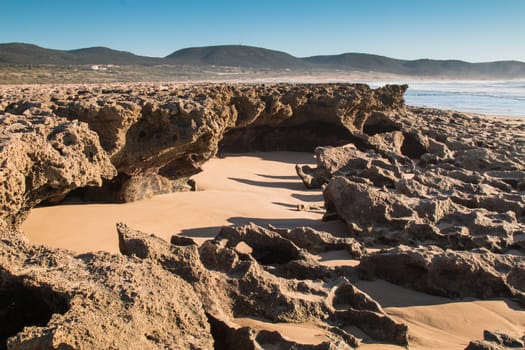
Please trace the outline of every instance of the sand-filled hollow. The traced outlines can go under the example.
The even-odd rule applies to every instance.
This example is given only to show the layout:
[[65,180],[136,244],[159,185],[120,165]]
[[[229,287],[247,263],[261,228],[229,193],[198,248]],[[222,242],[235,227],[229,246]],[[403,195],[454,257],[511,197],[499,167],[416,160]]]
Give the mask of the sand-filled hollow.
[[101,250],[112,252],[118,252],[118,242],[115,227],[116,222],[123,222],[134,228],[159,235],[167,240],[174,234],[182,234],[193,238],[200,242],[216,235],[222,225],[240,225],[253,222],[264,226],[268,224],[283,227],[309,226],[318,227],[328,227],[337,231],[345,230],[341,223],[323,223],[321,219],[324,212],[318,210],[306,211],[297,211],[297,204],[322,204],[323,200],[320,190],[306,190],[295,172],[295,164],[309,164],[314,162],[312,154],[296,152],[269,152],[229,155],[211,160],[203,166],[203,172],[193,177],[197,183],[198,191],[174,193],[126,204],[70,204],[35,208],[21,227],[32,242],[59,248],[66,248],[80,253]]
[[[311,153],[279,152],[228,155],[210,160],[204,165],[203,172],[194,177],[198,188],[197,192],[175,193],[127,204],[71,204],[34,208],[22,227],[32,242],[57,247],[70,249],[79,253],[98,250],[118,252],[118,242],[115,227],[116,222],[123,222],[137,229],[157,234],[169,241],[171,234],[183,234],[201,242],[216,235],[222,225],[241,225],[252,221],[263,226],[269,224],[285,227],[308,225],[340,234],[346,230],[340,221],[326,223],[321,221],[323,211],[297,211],[297,204],[323,204],[323,199],[320,190],[306,190],[294,170],[295,163],[306,164],[314,163]],[[417,292],[379,280],[372,282],[362,281],[356,285],[380,302],[390,316],[409,325],[410,349],[463,349],[471,339],[480,338],[484,329],[496,329],[518,337],[525,328],[525,313],[514,303],[503,300],[462,300],[458,301]],[[271,331],[278,329],[285,338],[304,343],[317,343],[324,339],[324,330],[313,325],[274,324],[254,319],[237,319],[239,326],[250,326]],[[356,265],[359,261],[353,260],[345,251],[334,251],[321,254],[319,258],[320,263],[328,265]],[[394,345],[367,343],[371,339],[364,338],[363,349],[401,349]]]

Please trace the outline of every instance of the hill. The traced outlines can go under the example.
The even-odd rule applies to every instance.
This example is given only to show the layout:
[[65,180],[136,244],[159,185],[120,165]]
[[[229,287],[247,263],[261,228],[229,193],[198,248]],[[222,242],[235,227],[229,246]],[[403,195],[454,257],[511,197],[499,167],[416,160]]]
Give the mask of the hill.
[[525,77],[525,63],[517,61],[502,61],[482,63],[473,63],[457,60],[432,60],[428,59],[410,60],[404,60],[394,59],[382,56],[359,53],[347,53],[339,55],[319,56],[306,57],[304,60],[313,64],[320,68],[365,71],[370,71],[415,76],[439,76],[461,78],[509,78]]
[[0,44],[0,64],[5,64],[64,65],[101,64],[134,65],[149,65],[162,64],[163,60],[160,58],[147,57],[135,55],[129,52],[115,50],[103,47],[97,47],[72,50],[57,50],[45,48],[30,44],[20,43],[9,43],[5,44]]
[[88,48],[66,51],[75,56],[75,59],[78,64],[89,64],[93,63],[104,64],[133,65],[154,65],[163,63],[163,59],[154,57],[141,56],[125,51],[119,51],[104,47],[91,47],[93,48]]
[[0,63],[7,64],[55,64],[60,65],[65,64],[74,59],[74,56],[65,51],[49,49],[30,44],[18,43],[8,43],[6,44],[0,44]]
[[222,46],[196,47],[178,50],[166,57],[167,61],[177,64],[196,65],[237,66],[235,67],[278,69],[288,68],[291,69],[299,69],[310,68],[314,66],[313,64],[284,52],[255,47],[240,45],[224,45]]
[[403,67],[403,61],[382,56],[369,54],[357,53],[343,53],[345,54],[335,55],[315,56],[303,58],[306,61],[319,67],[330,69],[356,70],[361,71],[374,71],[399,74],[406,73],[406,71]]
[[480,78],[497,79],[525,78],[525,63],[517,61],[504,61],[480,63],[473,63],[456,60],[433,60],[429,59],[403,60],[363,53],[346,53],[338,55],[315,56],[302,58],[296,57],[284,52],[243,45],[228,45],[186,48],[174,52],[164,58],[139,56],[129,52],[115,50],[104,47],[96,47],[65,51],[45,48],[30,44],[17,43],[0,44],[0,65],[70,65],[105,64],[151,66],[160,65],[183,66],[194,66],[197,70],[202,66],[223,66],[275,70],[286,69],[300,71],[330,71],[337,70],[385,73],[418,77],[434,77],[474,79]]

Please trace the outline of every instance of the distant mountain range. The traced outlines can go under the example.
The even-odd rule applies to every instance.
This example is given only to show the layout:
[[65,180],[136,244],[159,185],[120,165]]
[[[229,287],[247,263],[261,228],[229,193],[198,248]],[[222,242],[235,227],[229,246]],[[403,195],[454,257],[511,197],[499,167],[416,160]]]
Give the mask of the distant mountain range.
[[346,53],[338,55],[315,56],[302,58],[296,57],[284,52],[255,47],[240,45],[230,45],[187,48],[176,51],[164,58],[140,56],[129,52],[115,50],[103,47],[96,47],[73,50],[58,50],[43,48],[32,44],[16,43],[0,44],[0,65],[78,65],[95,64],[140,65],[150,66],[158,65],[224,66],[263,69],[281,69],[318,71],[323,70],[338,70],[372,72],[416,76],[438,76],[460,78],[525,78],[525,63],[517,61],[502,61],[482,63],[472,63],[456,60],[433,60],[429,59],[411,60],[400,60],[377,55],[358,53]]

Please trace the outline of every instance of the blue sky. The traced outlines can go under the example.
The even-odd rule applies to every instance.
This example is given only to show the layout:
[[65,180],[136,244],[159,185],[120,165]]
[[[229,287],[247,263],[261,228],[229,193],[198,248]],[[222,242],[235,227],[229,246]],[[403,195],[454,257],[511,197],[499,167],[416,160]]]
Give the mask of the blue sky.
[[61,1],[43,0],[0,0],[0,42],[27,42],[50,48],[67,49],[96,46],[104,46],[150,56],[165,56],[183,47],[229,44],[242,44],[281,50],[300,57],[321,54],[336,54],[346,52],[365,52],[406,59],[425,58],[445,59],[456,58],[471,61],[487,61],[509,59],[525,61],[525,0],[324,0],[320,1],[304,0],[237,0],[221,1],[189,0],[185,1],[153,0],[146,1],[130,0]]

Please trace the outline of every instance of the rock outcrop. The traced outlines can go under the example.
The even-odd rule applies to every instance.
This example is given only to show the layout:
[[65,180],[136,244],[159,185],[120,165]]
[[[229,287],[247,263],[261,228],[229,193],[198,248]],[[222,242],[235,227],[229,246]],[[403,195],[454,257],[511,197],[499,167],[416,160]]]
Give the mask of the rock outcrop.
[[[507,123],[456,113],[404,106],[402,96],[407,86],[389,86],[373,90],[362,84],[282,85],[221,84],[160,86],[142,84],[125,87],[2,87],[0,139],[0,349],[267,349],[347,349],[359,346],[360,339],[349,331],[356,328],[369,339],[407,346],[409,327],[389,316],[378,302],[354,285],[358,278],[380,278],[424,292],[454,298],[509,298],[525,306],[525,220],[525,124],[516,122],[512,133]],[[199,246],[189,237],[173,236],[170,243],[121,224],[117,225],[121,255],[95,253],[80,255],[30,244],[17,229],[30,208],[41,203],[56,203],[71,195],[102,201],[132,201],[156,194],[197,187],[188,177],[199,171],[201,164],[221,151],[270,150],[313,150],[316,146],[317,169],[298,165],[296,170],[307,187],[323,188],[327,218],[339,217],[348,224],[348,234],[342,238],[306,227],[289,229],[251,225],[221,228],[216,237]],[[324,331],[325,339],[318,344],[299,344],[274,331],[247,326],[238,320],[249,318],[267,322],[312,323]],[[358,267],[321,265],[316,254],[342,249],[360,262]],[[472,341],[470,348],[499,348],[522,341],[494,333],[486,334],[484,341]]]
[[[318,167],[313,169],[307,166],[297,166],[297,172],[307,187],[324,187],[324,194],[327,218],[337,216],[347,222],[349,230],[368,243],[404,244],[434,244],[444,248],[463,249],[486,248],[494,252],[502,252],[512,249],[523,249],[523,242],[525,202],[523,182],[525,178],[525,140],[518,131],[513,135],[503,135],[500,123],[496,121],[485,121],[456,113],[437,111],[429,115],[427,110],[413,109],[395,120],[400,131],[374,132],[368,147],[356,143],[338,147],[320,147],[315,150]],[[475,132],[486,136],[478,139],[474,137]]]
[[[183,278],[191,284],[199,295],[213,324],[231,334],[225,342],[232,342],[237,335],[244,341],[260,345],[262,335],[253,336],[254,332],[229,326],[236,317],[251,317],[276,322],[302,323],[313,322],[323,325],[327,329],[332,344],[341,344],[338,348],[343,349],[358,346],[358,340],[343,329],[349,326],[357,327],[374,339],[401,345],[407,345],[407,326],[391,319],[374,300],[356,287],[348,280],[344,270],[332,268],[322,268],[316,264],[312,266],[312,259],[308,250],[299,247],[292,241],[277,232],[254,225],[250,225],[237,228],[225,228],[212,240],[206,241],[200,247],[187,241],[182,245],[170,244],[153,235],[147,235],[121,224],[118,226],[120,249],[123,254],[157,262],[167,271]],[[329,342],[320,348],[331,349]],[[326,237],[328,233],[319,233],[319,237]],[[280,347],[288,343],[278,340]],[[251,248],[251,252],[246,252],[246,247]],[[246,246],[240,249],[240,242]],[[319,249],[314,247],[311,251]]]
[[523,349],[525,346],[524,338],[520,339],[512,337],[504,333],[485,330],[483,333],[484,339],[471,341],[465,350],[495,350],[518,349]]
[[107,154],[100,145],[97,134],[89,129],[86,124],[57,117],[35,115],[23,116],[5,114],[0,116],[0,207],[0,220],[13,228],[22,222],[31,208],[44,201],[59,201],[70,191],[80,187],[102,185],[104,179],[110,179],[117,174]]
[[431,246],[410,247],[406,246],[399,246],[368,255],[362,258],[358,267],[362,277],[366,279],[379,278],[414,289],[436,295],[452,298],[459,298],[471,297],[483,299],[499,297],[514,299],[523,306],[525,306],[525,261],[521,256],[497,254],[492,253],[485,249],[478,249],[470,251],[463,251],[443,250],[439,247]]
[[192,188],[186,184],[189,177],[200,171],[201,165],[220,150],[236,152],[250,150],[293,150],[310,151],[320,145],[341,145],[354,140],[368,141],[363,129],[370,128],[370,119],[374,125],[384,119],[383,114],[395,111],[403,106],[403,96],[406,86],[387,86],[374,90],[363,84],[292,85],[288,84],[270,85],[235,84],[175,85],[159,88],[154,85],[141,84],[113,88],[87,87],[46,89],[40,88],[26,88],[22,90],[6,90],[5,113],[30,116],[44,114],[51,118],[61,117],[87,123],[99,136],[100,142],[120,175],[105,183],[103,189],[80,190],[75,194],[99,201],[132,201],[156,194]]
[[15,349],[155,349],[213,349],[213,340],[202,303],[190,284],[180,277],[168,272],[153,261],[145,261],[135,257],[119,256],[101,253],[76,256],[66,251],[55,250],[29,244],[16,232],[5,231],[0,233],[0,342],[0,348]]

